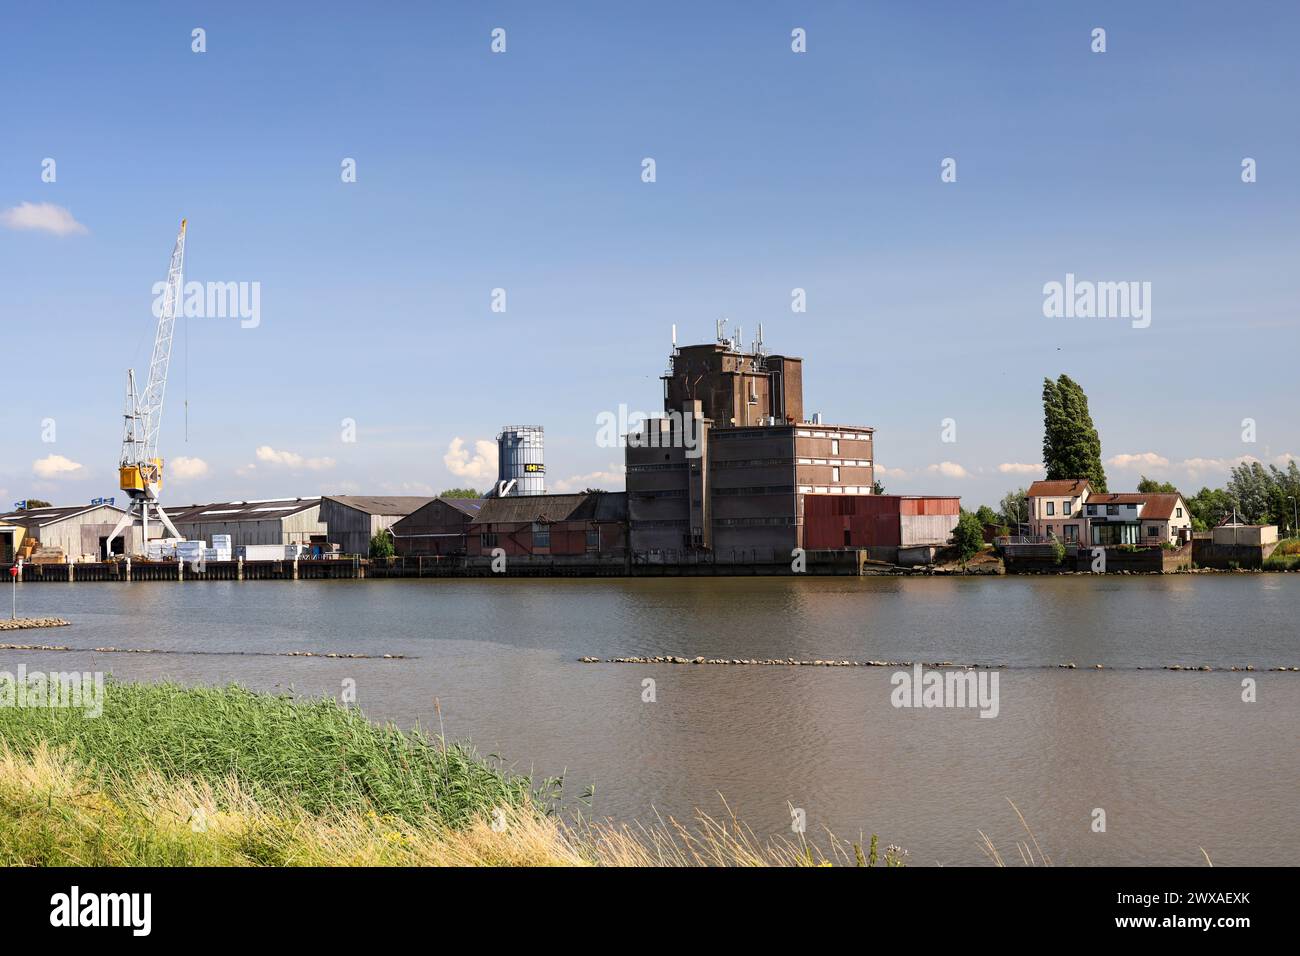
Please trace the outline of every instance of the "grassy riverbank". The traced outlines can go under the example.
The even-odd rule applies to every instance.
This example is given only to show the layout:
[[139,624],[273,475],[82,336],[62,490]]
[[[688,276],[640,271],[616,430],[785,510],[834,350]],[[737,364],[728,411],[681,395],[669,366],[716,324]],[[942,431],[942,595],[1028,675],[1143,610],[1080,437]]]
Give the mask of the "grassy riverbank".
[[530,781],[478,756],[468,747],[369,723],[360,713],[327,700],[307,701],[257,694],[235,687],[219,689],[109,682],[101,717],[86,717],[81,710],[0,707],[0,865],[156,865],[793,865],[898,863],[897,853],[832,842],[828,857],[799,841],[762,842],[734,819],[697,818],[689,827],[670,821],[651,829],[568,823],[549,809]]

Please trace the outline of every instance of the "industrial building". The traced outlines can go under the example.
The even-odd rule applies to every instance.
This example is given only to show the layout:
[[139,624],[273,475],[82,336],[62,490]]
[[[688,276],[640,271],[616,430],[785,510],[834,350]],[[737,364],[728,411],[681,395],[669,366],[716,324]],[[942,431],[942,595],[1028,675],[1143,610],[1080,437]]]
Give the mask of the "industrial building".
[[501,548],[507,557],[528,556],[567,556],[622,557],[627,552],[627,494],[618,492],[587,492],[578,494],[538,495],[484,499],[478,513],[469,524],[466,548],[468,556],[491,556],[494,549]]
[[214,535],[230,535],[232,548],[254,545],[298,544],[324,546],[327,527],[321,519],[321,498],[280,498],[193,505],[168,511],[178,531],[185,539],[211,542]]
[[[18,510],[0,516],[0,563],[12,563],[37,547],[44,549],[59,549],[67,562],[104,560],[109,556],[108,537],[125,512],[111,505],[100,504]],[[138,525],[128,529],[113,541],[112,553],[143,553],[142,528]]]
[[364,555],[369,553],[369,540],[381,531],[392,527],[397,521],[410,515],[433,500],[432,496],[326,496],[321,499],[320,519],[326,526],[327,541],[345,554]]
[[[960,499],[956,497],[893,495],[831,495],[813,494],[804,496],[804,547],[810,550],[847,548],[864,549],[885,560],[895,560],[898,552],[921,551],[916,557],[923,562],[933,555],[922,553],[947,541],[955,528],[960,512]],[[909,559],[900,563],[915,563]]]
[[[824,423],[818,413],[804,419],[802,359],[765,353],[761,333],[751,348],[724,336],[721,322],[716,343],[675,348],[664,381],[665,417],[652,419],[625,438],[630,549],[666,560],[704,553],[729,561],[788,561],[795,548],[900,548],[904,519],[930,515],[940,520],[913,524],[910,537],[929,537],[915,544],[946,544],[957,519],[956,498],[933,499],[941,505],[907,504],[915,513],[905,513],[902,501],[921,502],[931,500],[908,495],[893,506],[896,531],[887,541],[861,531],[846,541],[843,528],[828,536],[829,526],[818,525],[817,545],[805,540],[806,510],[809,501],[820,520],[823,497],[871,497],[874,489],[874,429],[868,426]],[[856,515],[856,505],[844,505],[848,515]]]
[[395,523],[391,527],[396,553],[400,556],[450,556],[466,554],[470,524],[477,516],[486,500],[480,499],[438,497]]

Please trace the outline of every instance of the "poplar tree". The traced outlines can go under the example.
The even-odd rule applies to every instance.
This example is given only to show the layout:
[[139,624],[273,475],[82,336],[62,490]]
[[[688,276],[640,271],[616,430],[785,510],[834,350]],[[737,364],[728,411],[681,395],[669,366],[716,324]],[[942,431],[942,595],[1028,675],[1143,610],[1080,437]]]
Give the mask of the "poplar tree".
[[1043,457],[1047,480],[1081,478],[1089,480],[1094,492],[1107,492],[1105,472],[1102,464],[1100,438],[1091,418],[1087,397],[1082,388],[1063,373],[1055,382],[1045,377],[1043,385],[1044,428]]

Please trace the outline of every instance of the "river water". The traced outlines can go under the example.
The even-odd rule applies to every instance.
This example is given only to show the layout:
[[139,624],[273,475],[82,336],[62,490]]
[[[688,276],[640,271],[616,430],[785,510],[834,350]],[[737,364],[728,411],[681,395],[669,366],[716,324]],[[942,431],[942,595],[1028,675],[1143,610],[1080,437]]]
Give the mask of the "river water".
[[[1300,575],[1239,574],[1117,577],[604,579],[34,584],[19,589],[19,615],[62,615],[73,627],[9,635],[7,641],[166,649],[170,654],[0,652],[0,670],[104,670],[125,679],[220,683],[337,697],[346,679],[356,681],[357,702],[371,718],[438,730],[433,701],[440,701],[445,732],[540,778],[563,773],[569,801],[594,785],[588,816],[641,821],[730,808],[758,833],[791,835],[792,807],[803,811],[808,836],[873,834],[908,849],[910,864],[982,864],[981,829],[1015,863],[1024,832],[1009,802],[1013,800],[1056,865],[1202,864],[1202,847],[1217,864],[1297,864],[1300,853],[1300,673],[1271,673],[1267,667],[1300,665]],[[582,664],[578,656],[658,656],[940,661],[1010,665],[998,673],[997,717],[983,719],[976,708],[899,708],[891,703],[893,668]],[[343,660],[266,655],[289,651],[407,655],[403,660]],[[1160,670],[1167,664],[1215,667],[1211,672]],[[1255,682],[1256,701],[1242,701],[1246,676]],[[1105,832],[1093,831],[1098,808],[1105,813]],[[1257,667],[1251,675],[1223,670],[1230,665]]]

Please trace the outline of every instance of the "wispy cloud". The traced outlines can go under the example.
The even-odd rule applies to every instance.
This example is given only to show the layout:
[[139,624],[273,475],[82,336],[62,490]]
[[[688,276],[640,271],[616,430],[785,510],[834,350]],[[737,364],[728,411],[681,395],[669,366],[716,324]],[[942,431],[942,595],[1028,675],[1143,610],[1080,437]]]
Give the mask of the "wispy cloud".
[[940,463],[929,465],[926,469],[927,472],[941,475],[952,478],[964,478],[969,476],[969,472],[961,465],[950,461],[945,461]]
[[559,493],[581,492],[590,487],[606,490],[616,490],[625,483],[625,467],[611,463],[608,470],[597,471],[582,475],[577,475],[555,481],[553,486],[548,487],[548,491]]
[[899,479],[906,478],[909,474],[906,469],[898,468],[889,468],[880,464],[877,462],[874,468],[874,472],[877,477],[895,478]]
[[89,229],[77,220],[68,209],[54,204],[24,202],[0,213],[0,222],[8,228],[16,230],[32,230],[46,232],[57,236],[80,235],[89,234]]
[[39,477],[46,479],[55,479],[74,476],[83,471],[83,465],[73,461],[61,455],[51,454],[45,458],[34,461],[32,467],[33,472]]
[[314,471],[333,469],[336,463],[334,459],[328,457],[308,458],[294,452],[278,450],[266,445],[257,447],[255,454],[258,461],[268,464],[296,470],[309,470]]
[[1002,463],[997,466],[998,471],[1004,474],[1036,474],[1043,473],[1045,470],[1041,463],[1024,463],[1011,462],[1007,463]]
[[492,441],[480,439],[475,441],[473,457],[465,446],[464,439],[455,436],[450,443],[443,460],[449,472],[456,477],[478,480],[494,480],[497,474],[497,445]]
[[1120,469],[1143,468],[1164,468],[1169,466],[1169,460],[1153,451],[1135,454],[1121,454],[1114,456],[1107,460],[1107,464]]

